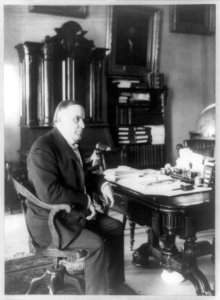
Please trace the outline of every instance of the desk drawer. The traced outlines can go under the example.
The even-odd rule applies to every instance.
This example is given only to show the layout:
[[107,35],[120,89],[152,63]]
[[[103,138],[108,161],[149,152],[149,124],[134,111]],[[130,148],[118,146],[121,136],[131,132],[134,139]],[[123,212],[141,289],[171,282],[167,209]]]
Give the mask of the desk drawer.
[[114,193],[115,201],[114,205],[114,209],[115,209],[120,212],[124,214],[128,213],[127,212],[127,205],[128,199],[124,196],[120,195],[122,194]]
[[121,194],[117,192],[114,193],[115,199],[115,203],[113,209],[114,209],[119,212],[126,215],[129,219],[133,220],[140,225],[148,225],[148,227],[151,223],[152,217],[152,210],[151,210],[146,206],[142,204],[135,201],[135,198],[126,196]]

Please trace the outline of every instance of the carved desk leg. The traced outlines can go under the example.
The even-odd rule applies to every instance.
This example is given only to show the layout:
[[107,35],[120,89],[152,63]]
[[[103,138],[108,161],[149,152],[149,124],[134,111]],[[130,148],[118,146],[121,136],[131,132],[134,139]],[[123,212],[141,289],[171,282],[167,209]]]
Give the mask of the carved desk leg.
[[135,227],[136,223],[133,221],[129,220],[130,228],[130,248],[131,252],[133,250],[134,240]]
[[186,279],[190,280],[193,284],[196,290],[197,295],[201,295],[210,296],[214,295],[214,291],[212,291],[208,281],[204,274],[199,269],[196,265],[192,267],[188,266],[187,265],[185,272],[184,271]]
[[[184,278],[190,280],[193,284],[196,290],[197,295],[214,295],[211,289],[208,281],[204,274],[200,271],[197,265],[196,257],[199,256],[211,253],[212,249],[212,245],[206,241],[196,242],[196,235],[193,226],[189,223],[191,219],[189,218],[185,218],[184,221],[180,215],[171,214],[168,213],[163,215],[163,223],[160,231],[164,230],[162,235],[160,232],[160,239],[163,245],[161,252],[153,250],[153,251],[160,260],[161,265],[165,268],[172,271],[173,270],[178,272],[182,274]],[[175,244],[175,240],[176,236],[180,231],[182,224],[186,224],[184,225],[187,226],[188,230],[184,232],[185,236],[184,250],[183,252],[179,252]]]
[[127,217],[124,213],[123,218],[123,222],[122,220],[124,230],[126,227]]
[[[192,254],[192,257],[188,258],[188,254],[184,253],[174,252],[173,253],[169,252],[165,249],[152,248],[152,253],[155,258],[159,260],[161,265],[166,269],[172,271],[176,271],[180,273],[187,279],[192,282],[196,290],[197,295],[212,295],[215,293],[211,289],[208,281],[204,274],[200,271],[197,265],[195,254]],[[172,244],[168,249],[174,249]],[[165,242],[169,244],[170,238]]]
[[195,242],[197,237],[193,236],[192,237],[188,237],[185,241],[184,245],[184,249],[183,258],[184,264],[182,268],[186,278],[191,281],[194,285],[197,293],[199,295],[213,295],[214,292],[211,289],[208,281],[204,274],[200,271],[197,265],[196,257],[202,256],[204,255],[211,254],[213,250],[213,248],[211,244],[207,241],[205,241]]
[[215,293],[211,289],[208,281],[204,274],[200,271],[198,267],[196,258],[204,255],[213,254],[213,245],[207,241],[196,242],[196,233],[192,222],[192,218],[186,214],[184,220],[184,229],[182,233],[182,237],[183,237],[185,241],[184,245],[183,258],[184,263],[182,268],[185,274],[185,277],[193,283],[195,287],[196,291],[198,295],[212,295]]

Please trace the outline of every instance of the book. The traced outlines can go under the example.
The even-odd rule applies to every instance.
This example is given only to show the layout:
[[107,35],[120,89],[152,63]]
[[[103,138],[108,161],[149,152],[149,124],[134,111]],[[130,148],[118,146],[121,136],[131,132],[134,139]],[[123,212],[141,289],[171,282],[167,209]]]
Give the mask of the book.
[[139,135],[141,136],[135,135],[134,138],[138,140],[146,138],[147,140],[149,136],[150,135],[145,135],[147,134],[143,135]]
[[149,73],[148,78],[149,86],[152,88],[164,88],[164,74],[160,73]]
[[129,136],[127,135],[141,136],[146,135],[147,132],[146,131],[134,132],[136,131],[131,132],[133,131],[118,131],[118,135]]
[[146,139],[142,140],[119,140],[118,143],[121,144],[135,144],[146,143],[149,141]]
[[149,102],[150,100],[150,94],[148,93],[132,93],[131,96],[130,100],[133,101],[131,100],[136,101],[142,101]]
[[120,103],[127,103],[129,98],[128,96],[119,96],[118,101]]
[[123,136],[119,136],[118,139],[121,140],[129,140],[129,136],[127,135]]
[[118,130],[123,131],[129,131],[130,129],[130,127],[118,127]]
[[204,162],[204,166],[203,177],[204,185],[210,187],[214,187],[215,185],[215,161],[213,160],[207,160]]
[[119,132],[149,132],[151,131],[151,127],[149,126],[145,126],[145,125],[143,126],[124,126],[126,127],[122,126],[124,127],[119,126],[118,129]]
[[142,138],[141,136],[141,138],[132,136],[128,137],[130,136],[120,136],[118,139],[118,141],[127,141],[125,140],[130,141],[137,141],[148,140],[152,140],[147,136]]
[[118,85],[116,86],[119,88],[130,88],[132,84],[141,82],[138,80],[114,80],[113,83]]

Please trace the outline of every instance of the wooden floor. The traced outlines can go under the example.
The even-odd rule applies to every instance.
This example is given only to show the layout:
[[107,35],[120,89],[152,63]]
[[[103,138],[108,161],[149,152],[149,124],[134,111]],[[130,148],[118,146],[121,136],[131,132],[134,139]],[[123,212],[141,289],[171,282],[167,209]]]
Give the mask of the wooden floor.
[[[138,295],[155,296],[177,296],[195,296],[196,294],[193,285],[188,281],[183,282],[179,285],[165,284],[161,277],[162,269],[157,267],[153,262],[150,269],[144,269],[135,267],[132,263],[132,251],[130,251],[130,244],[129,229],[127,224],[125,232],[125,268],[126,284],[131,287],[131,289],[135,290]],[[5,215],[5,257],[8,258],[12,257],[16,254],[28,253],[27,232],[22,214],[18,212],[13,214],[6,212]],[[199,258],[198,259],[198,263],[201,270],[207,277],[212,288],[215,280],[214,267],[210,260],[210,256],[204,256]],[[147,236],[144,228],[139,227],[136,231],[134,248],[138,247],[142,244],[147,241]],[[203,232],[199,233],[198,240],[204,240],[212,241],[213,235],[213,230]],[[116,218],[121,220],[121,216],[112,211],[111,215]],[[183,241],[177,240],[177,244],[180,249]],[[136,298],[136,296],[131,296],[132,300]]]

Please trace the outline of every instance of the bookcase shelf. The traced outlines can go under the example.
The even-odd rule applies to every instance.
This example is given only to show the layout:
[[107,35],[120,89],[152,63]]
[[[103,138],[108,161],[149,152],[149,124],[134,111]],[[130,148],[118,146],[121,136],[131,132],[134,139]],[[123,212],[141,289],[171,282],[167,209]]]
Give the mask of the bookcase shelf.
[[[164,115],[164,110],[166,102],[168,90],[166,87],[160,88],[150,88],[141,86],[141,84],[139,89],[137,82],[129,87],[120,86],[114,79],[110,78],[108,82],[108,121],[110,125],[110,129],[115,143],[118,146],[126,145],[127,164],[133,167],[140,168],[159,168],[163,166],[165,162],[165,138]],[[130,83],[123,78],[123,83]]]

